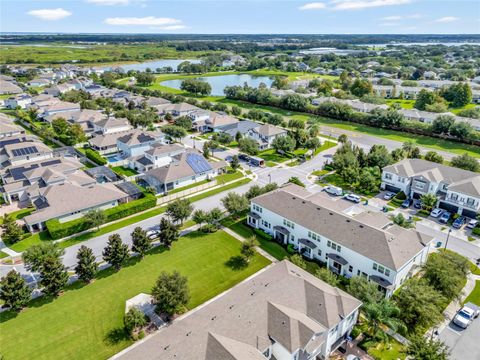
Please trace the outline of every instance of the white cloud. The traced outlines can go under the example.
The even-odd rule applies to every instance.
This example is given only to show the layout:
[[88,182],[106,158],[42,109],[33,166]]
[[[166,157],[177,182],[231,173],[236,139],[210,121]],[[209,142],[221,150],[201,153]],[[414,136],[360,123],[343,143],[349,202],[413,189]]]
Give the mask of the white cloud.
[[188,27],[184,25],[170,25],[168,26],[159,26],[149,27],[152,29],[167,31],[171,31],[187,29]]
[[411,0],[334,0],[333,2],[334,4],[333,9],[338,10],[354,10],[359,9],[380,7],[389,6],[402,5],[407,4],[411,2]]
[[381,23],[380,26],[399,26],[400,24],[396,22],[384,22],[386,23]]
[[98,5],[110,6],[121,5],[128,5],[130,2],[130,0],[86,0],[86,2],[91,3]]
[[109,25],[116,25],[123,26],[127,25],[140,26],[165,26],[180,25],[182,21],[177,19],[171,18],[165,18],[149,16],[147,17],[123,17],[107,18],[103,21]]
[[313,10],[322,9],[326,8],[326,4],[321,2],[314,2],[310,3],[307,3],[300,7],[298,8],[301,10]]
[[400,16],[386,16],[388,17],[383,17],[382,20],[389,21],[401,20],[404,17]]
[[42,19],[42,20],[53,21],[62,19],[72,15],[72,12],[66,10],[62,8],[58,8],[54,9],[42,9],[32,10],[27,13],[28,14],[35,17]]
[[381,20],[390,21],[395,21],[407,19],[419,19],[423,17],[423,15],[416,13],[414,14],[406,15],[402,16],[398,15],[388,16],[380,18]]
[[453,22],[459,20],[459,18],[457,17],[449,16],[445,16],[447,17],[442,17],[435,20],[435,22],[442,23],[448,23]]

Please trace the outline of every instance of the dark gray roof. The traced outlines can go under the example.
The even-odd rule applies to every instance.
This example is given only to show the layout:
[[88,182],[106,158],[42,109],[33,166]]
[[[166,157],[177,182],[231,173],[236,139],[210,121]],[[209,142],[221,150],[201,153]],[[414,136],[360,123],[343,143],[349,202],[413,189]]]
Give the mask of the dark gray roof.
[[116,174],[109,168],[105,166],[97,166],[97,167],[86,169],[85,172],[92,177],[96,179],[100,177],[104,177],[110,181],[116,181],[118,178]]
[[142,193],[142,190],[132,182],[121,182],[123,183],[119,183],[115,184],[115,186],[130,196],[134,196],[138,195]]
[[245,121],[240,121],[236,123],[230,124],[225,125],[218,128],[219,131],[224,132],[234,137],[236,136],[237,132],[244,134],[248,131],[254,128],[256,128],[260,126],[261,125],[257,123],[249,120],[243,120]]

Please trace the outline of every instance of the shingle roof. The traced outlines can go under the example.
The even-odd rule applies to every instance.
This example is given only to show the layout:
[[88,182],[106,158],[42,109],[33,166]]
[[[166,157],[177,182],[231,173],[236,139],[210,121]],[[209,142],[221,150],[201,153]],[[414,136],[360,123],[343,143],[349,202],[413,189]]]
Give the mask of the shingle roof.
[[313,331],[323,332],[334,327],[339,321],[352,314],[362,303],[340,289],[331,286],[289,262],[284,260],[258,273],[248,280],[235,287],[206,305],[165,327],[142,343],[132,347],[120,355],[120,359],[152,359],[173,360],[177,359],[200,360],[234,360],[260,359],[256,351],[262,352],[272,344],[269,335],[287,348],[301,347],[311,350],[308,342]]
[[[303,198],[292,194],[282,188],[252,199],[252,202],[300,225],[368,258],[373,260],[391,269],[399,269],[424,248],[424,244],[432,239],[425,237],[415,230],[408,230],[392,225],[387,230],[383,230],[336,211],[328,206],[328,199],[313,196]],[[380,214],[376,216],[384,216]]]

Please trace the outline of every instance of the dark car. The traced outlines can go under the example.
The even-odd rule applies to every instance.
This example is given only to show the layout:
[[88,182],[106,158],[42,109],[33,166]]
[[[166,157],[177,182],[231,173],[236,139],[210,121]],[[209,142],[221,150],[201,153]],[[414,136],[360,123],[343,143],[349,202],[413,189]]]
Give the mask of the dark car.
[[414,203],[414,208],[419,209],[421,209],[423,205],[421,201],[420,200],[416,200]]
[[452,226],[456,229],[460,229],[466,222],[466,218],[462,216],[460,216],[453,222]]
[[404,200],[404,201],[401,206],[403,208],[408,208],[410,207],[412,203],[412,199],[408,199]]
[[447,211],[444,211],[441,215],[439,221],[441,223],[442,223],[446,224],[449,220],[451,216],[451,213]]
[[249,161],[250,159],[248,155],[244,154],[239,154],[238,157],[241,160],[245,161]]

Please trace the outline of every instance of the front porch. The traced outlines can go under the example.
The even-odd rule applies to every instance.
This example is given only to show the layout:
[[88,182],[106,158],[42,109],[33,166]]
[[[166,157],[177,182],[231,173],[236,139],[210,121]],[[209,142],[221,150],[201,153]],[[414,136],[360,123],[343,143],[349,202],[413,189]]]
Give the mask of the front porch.
[[284,227],[282,226],[274,226],[273,229],[274,235],[274,239],[279,242],[285,245],[287,244],[290,236],[290,231]]
[[310,240],[304,238],[300,238],[298,241],[299,245],[299,252],[304,256],[310,259],[314,259],[314,251],[317,247],[317,245]]
[[334,253],[330,253],[326,255],[327,257],[327,267],[333,272],[338,275],[346,276],[345,266],[348,264],[348,261],[339,255]]

